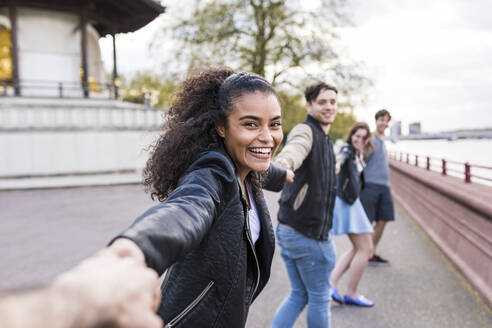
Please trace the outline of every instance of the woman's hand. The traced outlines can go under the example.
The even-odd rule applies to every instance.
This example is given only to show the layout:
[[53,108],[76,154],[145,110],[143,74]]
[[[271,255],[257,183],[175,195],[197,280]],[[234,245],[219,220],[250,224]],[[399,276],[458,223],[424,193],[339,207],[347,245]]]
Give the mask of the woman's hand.
[[140,263],[145,264],[145,257],[143,253],[136,243],[129,239],[125,238],[118,238],[105,250],[101,251],[103,252],[108,251],[112,253],[121,258],[129,257],[135,260]]

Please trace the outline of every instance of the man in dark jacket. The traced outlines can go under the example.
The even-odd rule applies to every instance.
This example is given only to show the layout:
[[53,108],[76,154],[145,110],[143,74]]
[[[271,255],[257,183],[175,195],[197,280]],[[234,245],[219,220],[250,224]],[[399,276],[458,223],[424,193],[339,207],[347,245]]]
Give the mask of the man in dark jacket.
[[293,128],[281,153],[277,156],[276,161],[286,168],[294,171],[295,177],[294,182],[284,188],[279,201],[280,205],[278,215],[277,239],[287,270],[291,284],[291,293],[284,301],[277,311],[271,327],[292,327],[298,316],[306,305],[308,305],[307,319],[309,327],[330,327],[330,276],[335,264],[336,258],[331,236],[332,216],[336,193],[335,158],[332,144],[327,134],[336,116],[337,104],[337,88],[322,82],[307,86],[305,91],[306,105],[308,115],[305,121]]

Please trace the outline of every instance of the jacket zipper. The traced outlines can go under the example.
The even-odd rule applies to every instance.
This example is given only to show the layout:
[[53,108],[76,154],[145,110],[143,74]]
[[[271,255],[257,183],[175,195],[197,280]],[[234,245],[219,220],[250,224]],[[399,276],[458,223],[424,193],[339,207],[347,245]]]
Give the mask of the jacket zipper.
[[255,250],[250,231],[249,220],[249,215],[247,211],[246,213],[246,217],[247,237],[248,241],[252,249],[253,254],[255,261],[257,272],[257,279],[254,290],[250,297],[249,304],[251,304],[253,298],[259,285],[260,279],[260,270],[259,263]]
[[247,203],[245,199],[246,195],[243,194],[240,180],[241,179],[237,178],[238,186],[240,188],[241,194],[240,192],[240,197],[243,207],[246,223],[246,233],[247,239],[253,253],[253,254],[255,261],[257,273],[257,278],[255,286],[249,300],[249,304],[251,304],[253,298],[259,285],[261,275],[260,270],[259,262],[256,254],[254,245],[252,239],[250,230],[249,219],[248,208]]
[[347,179],[346,179],[342,188],[342,191],[346,191],[345,190],[348,184],[349,180]]
[[162,292],[166,287],[168,282],[171,275],[171,273],[174,267],[174,265],[172,265],[165,271],[164,275],[164,279],[163,279],[160,287]]
[[164,328],[172,328],[196,306],[204,297],[214,284],[214,281],[210,281],[203,291],[199,294],[197,298],[194,300],[179,314],[165,325]]

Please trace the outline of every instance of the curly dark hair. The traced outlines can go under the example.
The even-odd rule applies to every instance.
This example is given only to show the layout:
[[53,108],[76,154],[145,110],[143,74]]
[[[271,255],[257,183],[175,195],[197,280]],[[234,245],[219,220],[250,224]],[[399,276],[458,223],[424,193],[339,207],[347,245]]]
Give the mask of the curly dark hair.
[[[151,153],[144,170],[144,184],[152,199],[156,198],[160,201],[165,200],[176,187],[179,179],[189,166],[201,152],[208,150],[221,144],[222,140],[216,132],[216,125],[226,126],[227,118],[236,100],[246,93],[251,93],[258,91],[278,95],[270,83],[258,75],[244,72],[236,73],[229,67],[214,67],[193,73],[186,78],[179,87],[173,98],[172,104],[166,114],[166,122],[162,125],[163,132],[151,148]],[[262,175],[252,171],[248,176],[248,178],[256,195],[259,191]]]

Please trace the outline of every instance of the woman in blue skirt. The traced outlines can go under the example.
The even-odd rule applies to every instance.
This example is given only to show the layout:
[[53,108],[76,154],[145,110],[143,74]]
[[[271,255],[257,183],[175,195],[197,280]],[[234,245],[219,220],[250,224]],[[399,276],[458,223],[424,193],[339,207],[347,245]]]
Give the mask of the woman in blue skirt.
[[[338,190],[334,209],[333,226],[333,231],[335,235],[347,234],[352,244],[352,248],[342,256],[337,263],[331,277],[332,291],[332,297],[334,301],[351,305],[369,307],[375,305],[372,301],[357,293],[357,287],[367,265],[367,261],[372,255],[373,250],[372,235],[373,229],[358,196],[363,186],[363,169],[365,165],[363,159],[363,152],[372,152],[372,146],[370,142],[371,133],[367,123],[359,122],[353,126],[346,140],[347,144],[343,146],[337,159],[337,170]],[[338,285],[342,276],[347,270],[349,274],[348,285],[343,299],[338,291]]]

